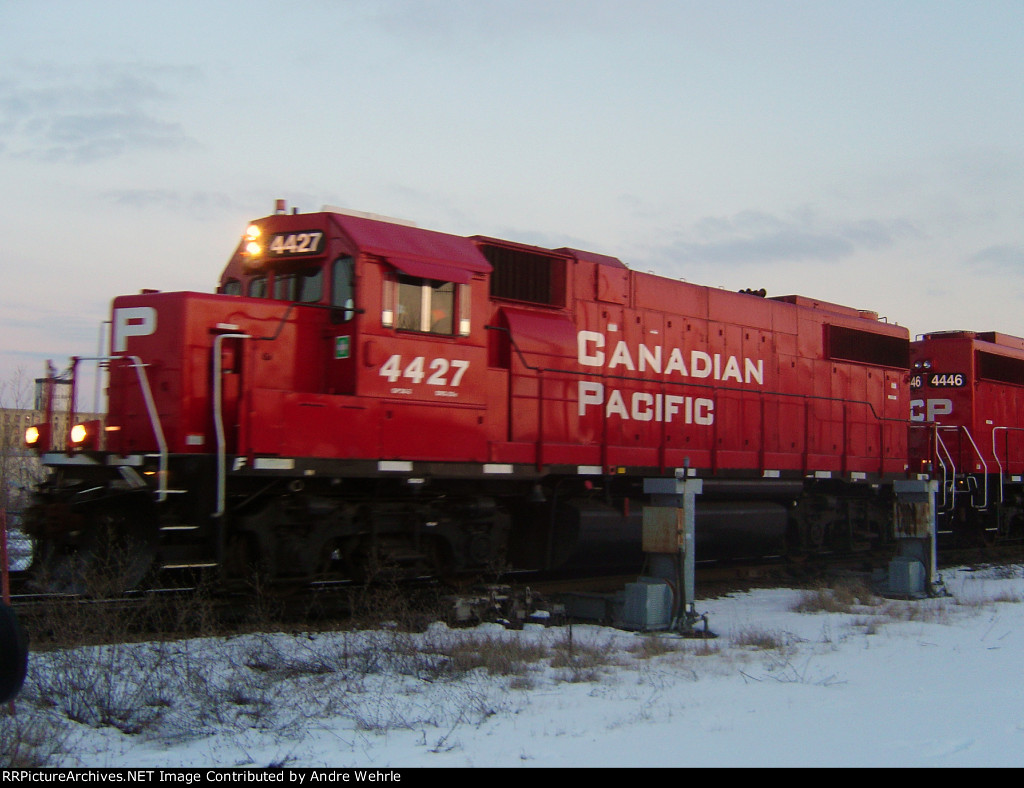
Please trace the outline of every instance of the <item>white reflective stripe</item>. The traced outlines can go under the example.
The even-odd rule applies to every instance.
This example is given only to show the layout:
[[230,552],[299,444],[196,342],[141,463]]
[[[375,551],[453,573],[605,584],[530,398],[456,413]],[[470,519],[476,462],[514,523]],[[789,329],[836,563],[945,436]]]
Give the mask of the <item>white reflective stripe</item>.
[[291,458],[282,458],[260,457],[254,459],[252,468],[259,470],[292,470],[295,466],[295,460]]
[[44,453],[41,458],[42,465],[95,465],[99,464],[96,460],[84,455],[67,455],[59,453]]
[[867,474],[864,472],[851,472],[851,480],[864,480],[867,478]]
[[413,463],[410,461],[378,461],[378,470],[388,472],[411,472],[413,468]]
[[486,474],[509,474],[513,473],[513,464],[483,464],[483,472]]
[[217,566],[217,563],[202,562],[204,563],[188,563],[168,564],[164,564],[160,567],[163,569],[176,569],[199,568],[205,568]]
[[140,455],[129,455],[124,457],[110,456],[107,459],[107,464],[113,466],[134,466],[138,467],[143,465],[143,457]]
[[832,471],[815,471],[814,476],[816,478],[832,478]]
[[584,465],[579,465],[576,472],[580,475],[602,475],[603,471],[602,466]]
[[782,473],[778,470],[765,470],[763,473],[763,478],[779,478]]

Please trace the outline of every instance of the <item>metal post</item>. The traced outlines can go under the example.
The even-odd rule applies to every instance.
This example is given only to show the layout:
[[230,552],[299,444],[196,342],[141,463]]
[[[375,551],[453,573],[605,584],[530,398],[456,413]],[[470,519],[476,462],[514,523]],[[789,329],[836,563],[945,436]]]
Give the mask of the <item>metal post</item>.
[[702,493],[702,480],[695,478],[649,478],[644,480],[644,492],[651,496],[651,504],[643,508],[643,550],[647,555],[651,576],[666,581],[674,589],[675,599],[671,629],[678,632],[690,632],[696,622],[702,618],[695,612],[695,522],[696,496]]
[[942,593],[941,582],[937,569],[936,516],[935,500],[938,484],[935,480],[916,479],[912,480],[895,480],[894,485],[895,500],[894,507],[894,535],[897,541],[897,555],[889,564],[889,592],[895,595],[911,597],[934,596]]

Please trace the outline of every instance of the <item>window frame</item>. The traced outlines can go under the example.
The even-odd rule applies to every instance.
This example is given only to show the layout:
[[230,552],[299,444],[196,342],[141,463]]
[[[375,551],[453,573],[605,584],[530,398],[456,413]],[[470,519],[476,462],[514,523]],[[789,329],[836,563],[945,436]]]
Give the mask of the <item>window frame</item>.
[[[411,276],[397,272],[389,273],[383,279],[382,307],[381,320],[383,326],[399,331],[437,336],[468,336],[471,328],[470,317],[470,285],[445,280]],[[403,309],[412,314],[414,325],[403,325]],[[437,330],[436,326],[445,320],[448,324],[445,330]],[[434,320],[434,314],[438,311],[443,312],[442,316]]]

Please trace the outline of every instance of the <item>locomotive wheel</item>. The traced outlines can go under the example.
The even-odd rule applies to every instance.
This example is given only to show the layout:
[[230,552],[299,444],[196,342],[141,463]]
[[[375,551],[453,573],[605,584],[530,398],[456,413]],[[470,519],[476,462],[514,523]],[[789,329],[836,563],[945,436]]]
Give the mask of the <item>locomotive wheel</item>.
[[28,659],[28,639],[15,614],[14,609],[0,601],[0,703],[12,700],[19,692],[26,676]]
[[152,570],[156,554],[157,531],[154,518],[147,521],[136,508],[124,506],[95,512],[89,518],[79,538],[49,539],[37,545],[32,566],[33,585],[42,592],[101,597],[116,596],[139,586]]
[[251,590],[265,588],[270,581],[268,569],[260,553],[257,537],[253,533],[239,532],[231,535],[228,539],[222,571],[224,581],[230,588]]

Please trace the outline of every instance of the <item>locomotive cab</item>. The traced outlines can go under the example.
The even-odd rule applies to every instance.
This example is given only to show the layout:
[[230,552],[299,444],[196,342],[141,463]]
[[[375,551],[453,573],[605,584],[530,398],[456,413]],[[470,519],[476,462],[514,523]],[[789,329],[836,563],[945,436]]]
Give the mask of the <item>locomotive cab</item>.
[[[39,490],[31,527],[49,546],[40,554],[51,590],[82,591],[85,585],[73,578],[96,568],[103,553],[137,543],[132,567],[183,568],[218,566],[226,575],[240,574],[255,561],[270,580],[308,580],[326,573],[345,578],[363,574],[369,562],[404,564],[413,574],[485,565],[500,553],[508,523],[490,496],[450,489],[425,496],[419,492],[426,479],[408,479],[412,462],[439,463],[468,458],[487,459],[487,333],[483,325],[490,265],[471,240],[333,210],[310,214],[278,213],[252,223],[222,274],[216,294],[146,292],[114,299],[110,350],[106,444],[86,458],[81,451],[46,454],[54,476]],[[117,536],[101,544],[91,537],[104,525]],[[143,580],[138,569],[122,582],[127,588]]]

